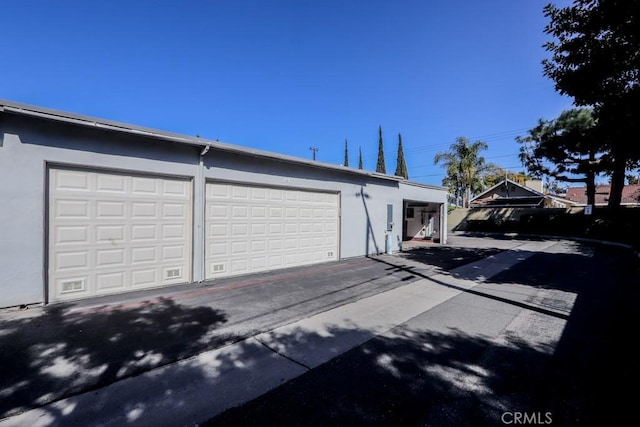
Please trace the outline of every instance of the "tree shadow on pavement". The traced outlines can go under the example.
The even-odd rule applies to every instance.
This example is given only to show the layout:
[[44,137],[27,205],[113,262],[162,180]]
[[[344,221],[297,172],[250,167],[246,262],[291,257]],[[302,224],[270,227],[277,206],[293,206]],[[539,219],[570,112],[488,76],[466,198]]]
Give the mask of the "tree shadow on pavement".
[[504,251],[504,249],[492,248],[481,249],[438,245],[440,246],[420,247],[397,253],[397,258],[410,260],[418,263],[422,263],[426,266],[433,267],[443,271],[448,271],[467,264],[484,259]]
[[[561,326],[554,342],[536,341],[535,328],[527,338],[515,332],[503,332],[498,340],[459,329],[437,330],[426,321],[420,327],[410,322],[341,355],[247,404],[231,409],[212,419],[206,426],[315,426],[338,425],[390,426],[407,425],[450,426],[498,426],[515,423],[517,413],[521,424],[525,413],[529,424],[564,426],[625,425],[635,405],[634,394],[627,391],[640,379],[635,353],[630,347],[637,334],[635,316],[640,295],[638,261],[632,252],[620,248],[599,246],[593,251],[579,251],[554,258],[562,268],[550,268],[545,278],[526,275],[536,264],[526,265],[496,278],[496,283],[481,284],[477,293],[467,294],[466,298],[492,296],[481,289],[518,279],[519,284],[562,293],[573,292],[578,295],[567,315],[560,316],[552,311],[540,310],[505,299],[493,300],[505,307],[509,305],[524,308],[525,319],[536,317],[540,323]],[[288,344],[316,343],[319,338],[300,332],[285,339]],[[346,333],[336,328],[328,330],[328,339]],[[538,261],[553,262],[548,254],[534,254],[531,258],[541,255]],[[478,321],[471,316],[459,322],[470,324]]]
[[[565,285],[570,292],[575,280],[570,280],[548,286],[549,278],[561,272],[575,275],[585,271],[584,269],[576,269],[575,266],[584,262],[585,258],[590,258],[594,250],[594,245],[563,241],[554,244],[562,248],[552,252],[538,252],[516,248],[510,249],[488,247],[482,248],[447,246],[437,246],[426,248],[416,248],[384,259],[373,258],[377,261],[386,263],[392,268],[409,272],[426,278],[432,275],[435,266],[435,272],[442,272],[456,278],[468,280],[488,281],[492,283],[513,283],[514,281],[531,286],[560,288]],[[518,268],[510,267],[496,274],[487,265],[473,266],[474,262],[485,260],[493,257],[494,262],[499,263],[504,262],[514,264]],[[490,280],[486,274],[491,273]]]
[[[321,426],[333,425],[402,426],[406,425],[461,426],[501,425],[501,418],[504,412],[546,410],[536,400],[545,383],[544,371],[548,368],[551,356],[548,348],[532,346],[514,339],[506,344],[498,344],[485,337],[468,335],[458,330],[451,330],[447,333],[406,329],[398,329],[391,333],[376,337],[309,372],[242,406],[228,410],[204,424],[208,427],[221,426]],[[311,337],[308,333],[300,332],[288,340],[304,346],[307,341],[316,341],[318,337]],[[331,336],[347,333],[339,329],[329,329]]]
[[[638,383],[634,354],[627,348],[637,333],[632,315],[638,311],[638,260],[617,250],[597,248],[592,257],[576,253],[571,269],[579,268],[587,273],[583,281],[571,287],[578,293],[573,308],[564,317],[501,297],[485,312],[496,313],[516,306],[537,319],[565,326],[558,338],[540,338],[535,333],[525,336],[506,329],[497,337],[471,332],[478,321],[472,314],[459,319],[457,327],[431,324],[429,311],[382,334],[350,325],[325,325],[319,330],[275,329],[261,342],[261,335],[226,347],[210,333],[228,320],[224,313],[204,307],[186,308],[168,299],[143,307],[114,310],[85,316],[65,313],[64,306],[52,306],[43,317],[0,321],[0,407],[4,415],[72,395],[66,406],[46,405],[50,425],[73,423],[80,392],[94,388],[96,397],[91,406],[95,412],[113,411],[113,424],[172,425],[194,424],[194,418],[213,417],[205,426],[315,426],[338,425],[393,426],[404,425],[457,426],[495,426],[514,423],[514,413],[527,414],[538,423],[564,426],[585,425],[623,425],[633,407],[633,394],[624,392],[623,382]],[[547,288],[566,293],[564,269],[559,269],[547,279]],[[481,288],[475,293],[460,293],[463,297],[480,298],[492,295]],[[324,355],[313,364],[299,358],[303,354]],[[156,412],[145,395],[158,396],[153,406],[166,409]],[[124,404],[119,406],[116,393],[124,394]],[[344,341],[355,341],[347,352],[343,346]],[[141,373],[180,359],[179,363]],[[526,274],[520,277],[521,285],[528,286]],[[99,388],[109,384],[110,393]],[[158,418],[173,412],[173,418]],[[37,329],[41,333],[23,333]]]
[[89,313],[68,313],[66,304],[58,304],[45,308],[44,314],[35,317],[0,320],[0,418],[82,392],[92,390],[221,345],[226,337],[211,338],[210,333],[227,321],[225,313],[206,307],[192,307],[182,306],[169,299],[162,298],[151,303],[132,308],[120,307]]

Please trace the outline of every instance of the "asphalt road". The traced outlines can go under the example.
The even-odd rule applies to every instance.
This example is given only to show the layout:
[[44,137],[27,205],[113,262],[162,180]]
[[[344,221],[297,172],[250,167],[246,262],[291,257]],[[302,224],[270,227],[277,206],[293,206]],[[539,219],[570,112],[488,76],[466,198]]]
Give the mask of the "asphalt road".
[[[633,351],[638,295],[638,259],[628,251],[617,247],[558,241],[525,242],[510,238],[464,237],[453,235],[448,246],[432,246],[389,256],[351,259],[335,263],[181,287],[26,310],[0,312],[0,424],[19,425],[25,420],[43,425],[87,425],[100,419],[111,425],[185,425],[185,409],[194,404],[203,412],[231,395],[258,397],[262,390],[271,391],[242,406],[224,412],[209,421],[208,425],[431,425],[435,426],[529,424],[574,425],[618,425],[633,411],[633,395],[623,391],[639,379]],[[361,343],[347,351],[317,358],[328,362],[311,366],[303,360],[314,360],[313,345],[327,345],[322,336],[302,333],[270,337],[271,331],[286,331],[289,325],[346,312],[350,303],[366,318],[366,302],[387,295],[401,295],[412,286],[424,295],[446,289],[451,298],[423,309],[417,300],[403,311],[412,313],[377,335],[347,324],[329,331],[332,337]],[[278,338],[304,350],[301,359],[277,351]],[[507,261],[507,269],[486,261],[494,256]],[[402,314],[403,308],[395,306],[390,310]]]
[[[338,262],[158,290],[147,291],[28,309],[0,311],[0,418],[35,408],[89,391],[95,390],[140,374],[246,338],[372,295],[401,286],[420,278],[416,272],[407,272],[368,258],[355,258]],[[463,246],[437,246],[412,253],[429,258],[431,262],[420,266],[419,274],[430,275],[466,264],[497,253],[513,245],[507,244],[479,249]]]
[[[628,425],[635,416],[635,387],[640,379],[635,350],[638,304],[638,260],[626,250],[616,247],[559,241],[544,252],[536,254],[467,292],[461,294],[311,371],[244,405],[227,411],[210,421],[206,426],[325,426],[329,425],[404,426],[476,426],[525,425],[583,426]],[[491,239],[482,239],[482,246],[492,246]]]

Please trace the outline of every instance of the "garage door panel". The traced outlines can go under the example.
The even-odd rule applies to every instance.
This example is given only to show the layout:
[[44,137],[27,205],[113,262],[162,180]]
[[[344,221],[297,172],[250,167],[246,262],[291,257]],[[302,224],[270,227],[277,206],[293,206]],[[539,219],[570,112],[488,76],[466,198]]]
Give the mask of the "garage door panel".
[[[207,183],[206,219],[206,277],[210,278],[264,271],[282,267],[304,265],[337,259],[338,229],[338,194],[299,190],[291,190],[223,183]],[[333,245],[327,248],[327,242]],[[332,226],[325,227],[326,222]]]
[[[191,250],[191,181],[186,179],[158,177],[146,177],[108,172],[51,168],[49,172],[49,301],[66,300],[186,282],[190,280]],[[89,189],[81,193],[78,188]]]
[[187,232],[185,224],[162,224],[161,227],[162,233],[161,231],[162,240],[165,241],[169,240],[176,239],[182,240],[184,236]]
[[168,220],[182,220],[186,219],[187,215],[187,209],[188,207],[183,204],[185,203],[164,203],[162,206],[162,218]]
[[298,224],[296,223],[285,223],[284,225],[285,229],[284,234],[287,235],[293,235],[297,237],[298,235]]
[[211,219],[221,219],[226,220],[229,216],[226,205],[213,205],[209,211],[209,213],[208,217]]
[[[151,201],[147,202],[133,202],[131,205],[131,219],[135,220],[139,219],[144,220],[157,220],[158,216],[157,207],[158,209],[157,203]],[[124,209],[122,209],[123,215],[124,217]]]
[[177,245],[173,246],[164,246],[162,249],[162,261],[172,261],[178,259],[183,259],[185,256],[186,248],[182,245]]
[[264,202],[267,200],[268,196],[268,190],[265,188],[252,188],[252,200],[255,202]]
[[298,257],[298,253],[285,253],[284,257],[284,261],[286,266],[295,266],[299,265]]
[[299,226],[299,231],[301,235],[307,235],[311,234],[312,230],[312,225],[309,221],[308,223],[300,223]]
[[125,273],[121,271],[115,271],[117,272],[105,273],[100,273],[96,274],[96,293],[111,293],[117,290],[122,291],[126,291],[125,284]]
[[225,256],[228,255],[227,243],[225,242],[212,242],[208,244],[208,253],[216,257],[216,258],[220,258]]
[[156,179],[152,178],[142,177],[133,177],[131,181],[132,183],[132,188],[131,193],[135,196],[139,196],[158,195],[157,184]]
[[265,223],[258,223],[252,222],[251,225],[251,232],[252,238],[260,238],[266,235],[267,233],[267,224]]
[[284,213],[284,209],[281,207],[270,207],[269,210],[269,219],[279,219],[283,218]]
[[[125,230],[126,229],[125,225],[96,225],[92,228],[95,230],[95,240],[98,244],[102,243],[113,244],[120,244],[124,243],[126,237]],[[90,229],[89,225],[86,225],[85,228]],[[84,243],[89,243],[88,241]]]
[[237,259],[231,261],[231,273],[238,274],[243,274],[248,272],[248,263],[246,259]]
[[103,267],[124,266],[125,264],[125,248],[117,248],[119,249],[96,250],[96,267],[99,268]]
[[62,271],[75,270],[84,270],[89,268],[89,256],[88,252],[84,251],[77,252],[61,252],[56,254],[55,261],[58,269]]
[[140,270],[136,270],[132,271],[132,287],[137,288],[142,288],[152,286],[159,281],[157,268],[150,268],[152,269]]
[[231,255],[235,256],[238,255],[244,255],[248,253],[248,242],[240,241],[233,241],[235,242],[231,242]]
[[96,193],[115,193],[122,194],[126,192],[126,181],[123,176],[113,175],[98,175],[96,181]]
[[153,263],[153,264],[158,263],[157,248],[152,246],[153,247],[143,247],[133,248],[131,251],[131,259],[132,263],[138,265],[140,264]]
[[65,171],[61,171],[55,178],[55,188],[66,191],[81,191],[88,192],[91,190],[90,185],[90,177],[83,173],[67,170]]
[[52,217],[59,219],[89,219],[89,215],[90,209],[88,201],[84,200],[65,199],[55,200],[55,204]]
[[249,211],[248,206],[236,205],[238,206],[232,206],[231,209],[231,214],[234,219],[248,219],[249,217]]
[[167,197],[189,198],[190,186],[187,181],[168,180],[161,180],[163,187],[163,195]]
[[251,243],[251,251],[255,253],[263,253],[266,249],[266,241],[264,240],[252,240]]
[[281,251],[284,247],[284,241],[280,239],[274,238],[273,240],[269,240],[269,245],[268,250],[272,252],[276,252]]
[[157,240],[158,233],[157,232],[157,228],[155,224],[146,224],[142,225],[131,225],[131,230],[132,234],[131,237],[131,241],[136,242],[147,242],[153,240]]
[[55,236],[53,240],[57,245],[61,245],[70,244],[68,245],[87,243],[89,242],[89,233],[88,226],[57,226],[53,231]]
[[240,238],[248,236],[248,224],[244,223],[239,223],[241,224],[232,224],[231,227],[231,238],[233,239]]

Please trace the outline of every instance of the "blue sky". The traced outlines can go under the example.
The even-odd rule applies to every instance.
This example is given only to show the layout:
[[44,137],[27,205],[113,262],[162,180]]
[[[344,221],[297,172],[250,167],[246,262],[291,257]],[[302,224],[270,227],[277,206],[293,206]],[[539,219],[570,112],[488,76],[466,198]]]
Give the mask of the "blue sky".
[[[538,118],[554,118],[572,102],[554,92],[553,82],[542,75],[541,61],[547,54],[541,45],[550,38],[542,32],[546,22],[541,9],[549,0],[450,0],[346,1],[342,0],[230,1],[20,1],[2,3],[3,33],[0,41],[3,63],[0,75],[0,98],[226,142],[311,159],[310,146],[318,147],[317,160],[338,164],[343,162],[345,138],[349,142],[350,166],[358,166],[358,148],[362,148],[365,169],[375,170],[379,125],[383,128],[387,173],[395,172],[398,132],[402,137],[410,178],[415,181],[440,185],[443,169],[433,164],[433,157],[460,136],[489,143],[485,158],[513,171],[521,170],[514,138],[535,125]],[[570,0],[556,0],[558,6],[568,5]]]

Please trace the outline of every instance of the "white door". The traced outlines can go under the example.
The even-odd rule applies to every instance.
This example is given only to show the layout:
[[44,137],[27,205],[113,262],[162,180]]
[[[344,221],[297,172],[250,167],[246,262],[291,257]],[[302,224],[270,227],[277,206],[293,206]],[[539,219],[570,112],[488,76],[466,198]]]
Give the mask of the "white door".
[[51,168],[49,172],[49,196],[48,301],[61,301],[189,282],[191,278],[191,240],[192,226],[191,203],[191,180],[184,179],[60,168]]
[[338,254],[339,195],[335,193],[264,187],[225,183],[206,183],[206,242],[205,261],[207,278],[222,277],[337,260]]

